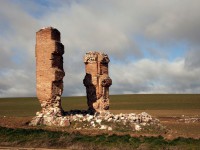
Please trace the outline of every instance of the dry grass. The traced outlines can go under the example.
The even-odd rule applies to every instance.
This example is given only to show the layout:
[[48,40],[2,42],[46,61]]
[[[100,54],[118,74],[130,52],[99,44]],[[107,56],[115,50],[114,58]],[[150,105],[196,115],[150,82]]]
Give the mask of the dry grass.
[[[192,117],[200,117],[200,94],[136,94],[134,95],[116,95],[110,96],[111,101],[111,112],[116,113],[129,113],[133,112],[136,113],[140,113],[144,111],[155,117],[160,119],[162,124],[166,126],[170,132],[167,138],[179,137],[177,136],[197,138],[200,137],[200,123],[194,123],[186,124],[188,123],[176,122],[182,115]],[[21,123],[25,124],[29,120],[35,115],[35,112],[40,110],[40,106],[37,98],[0,98],[0,125],[7,127],[25,127]],[[63,97],[62,100],[62,105],[65,110],[78,109],[87,109],[86,97]]]
[[[200,94],[135,94],[131,95],[110,95],[110,110],[114,112],[130,112],[135,111],[140,112],[145,111],[155,116],[159,116],[159,114],[165,116],[170,115],[168,116],[183,115],[181,114],[188,115],[198,115],[200,111]],[[0,116],[34,116],[36,111],[40,111],[40,105],[37,98],[0,98]],[[79,97],[62,97],[62,105],[65,111],[75,109],[81,109],[79,110],[87,109],[86,97],[83,96]]]

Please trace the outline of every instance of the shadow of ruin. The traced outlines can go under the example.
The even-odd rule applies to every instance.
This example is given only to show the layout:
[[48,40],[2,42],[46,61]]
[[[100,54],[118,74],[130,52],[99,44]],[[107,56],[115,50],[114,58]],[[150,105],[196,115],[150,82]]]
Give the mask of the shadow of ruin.
[[128,129],[132,131],[137,131],[142,129],[146,125],[150,126],[155,124],[159,126],[159,122],[157,119],[153,119],[150,115],[144,112],[140,114],[131,113],[127,114],[122,114],[122,113],[115,115],[109,112],[109,88],[113,82],[109,76],[108,64],[110,61],[108,55],[103,53],[97,52],[90,52],[86,53],[84,57],[85,68],[86,74],[83,83],[86,88],[88,110],[73,110],[65,112],[62,108],[61,103],[61,97],[63,90],[63,78],[65,74],[63,67],[63,63],[64,45],[61,43],[60,32],[56,29],[52,27],[48,27],[39,30],[36,34],[35,57],[36,55],[36,80],[37,96],[39,101],[41,105],[41,111],[36,113],[36,115],[31,121],[28,125],[34,126],[38,125],[59,126],[65,127],[77,123],[75,129],[102,129],[110,131],[121,126]]

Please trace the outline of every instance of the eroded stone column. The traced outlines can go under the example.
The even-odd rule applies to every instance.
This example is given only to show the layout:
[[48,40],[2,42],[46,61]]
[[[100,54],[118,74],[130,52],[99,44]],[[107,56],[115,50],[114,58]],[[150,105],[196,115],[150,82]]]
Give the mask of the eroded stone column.
[[60,41],[60,32],[56,29],[51,27],[47,27],[38,31],[36,34],[36,45],[35,49],[36,55],[36,78],[37,92],[37,96],[41,104],[43,114],[44,113],[46,113],[58,116],[61,116],[63,112],[61,105],[61,97],[63,90],[63,78],[65,74],[63,67],[63,59],[62,55],[64,54],[64,46]]
[[112,83],[112,81],[109,76],[108,68],[109,58],[107,54],[96,52],[89,52],[85,55],[84,59],[86,74],[86,75],[83,81],[85,88],[86,86],[87,99],[87,103],[90,110],[99,112],[104,111],[109,109],[109,88]]

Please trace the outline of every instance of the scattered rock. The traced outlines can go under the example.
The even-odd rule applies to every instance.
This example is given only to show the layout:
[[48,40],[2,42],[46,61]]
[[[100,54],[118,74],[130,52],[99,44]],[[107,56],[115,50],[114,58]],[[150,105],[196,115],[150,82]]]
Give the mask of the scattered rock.
[[96,122],[99,124],[101,124],[102,120],[100,119],[96,119]]
[[101,125],[99,129],[104,130],[108,128],[106,125]]
[[141,126],[137,124],[135,126],[135,130],[138,131],[142,130],[141,129]]
[[185,116],[183,115],[181,119],[178,119],[178,122],[191,123],[195,123],[200,122],[200,118],[198,117],[191,117]]
[[112,118],[110,118],[106,120],[109,122],[112,121]]
[[92,115],[88,115],[88,117],[86,118],[88,122],[91,121],[94,117]]
[[112,127],[108,127],[108,131],[112,131]]

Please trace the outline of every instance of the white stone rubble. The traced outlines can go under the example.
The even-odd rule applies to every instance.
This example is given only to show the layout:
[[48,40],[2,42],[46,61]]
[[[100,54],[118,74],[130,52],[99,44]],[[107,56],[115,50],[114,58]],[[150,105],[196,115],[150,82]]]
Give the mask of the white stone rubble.
[[200,117],[199,116],[191,117],[183,115],[182,116],[179,120],[178,118],[178,122],[191,123],[199,123],[200,121]]
[[48,110],[47,112],[38,112],[36,113],[36,117],[31,121],[30,125],[42,125],[40,124],[51,126],[62,126],[60,127],[68,126],[72,123],[75,122],[79,124],[78,126],[73,128],[79,130],[80,128],[83,129],[95,129],[93,128],[104,130],[112,131],[114,127],[113,125],[115,125],[119,124],[125,127],[132,127],[133,132],[134,131],[139,131],[145,126],[158,123],[159,122],[157,119],[153,119],[150,115],[145,112],[143,112],[139,114],[132,113],[126,114],[121,113],[119,114],[113,114],[108,111],[107,112],[97,113],[93,114],[93,113],[88,111],[72,110],[68,112],[65,112],[64,116],[57,115],[56,111],[52,110]]
[[143,112],[139,114],[132,113],[126,114],[121,113],[116,115],[111,113],[108,111],[100,113],[90,114],[90,112],[84,111],[80,111],[74,110],[76,111],[71,111],[66,113],[67,117],[69,118],[70,122],[74,122],[84,123],[83,128],[87,129],[96,128],[103,130],[107,130],[111,131],[113,130],[112,125],[117,123],[122,125],[125,126],[132,124],[134,128],[132,129],[135,131],[139,131],[143,128],[141,127],[152,124],[155,124],[159,122],[159,120],[155,119],[153,119],[150,115],[145,112]]

